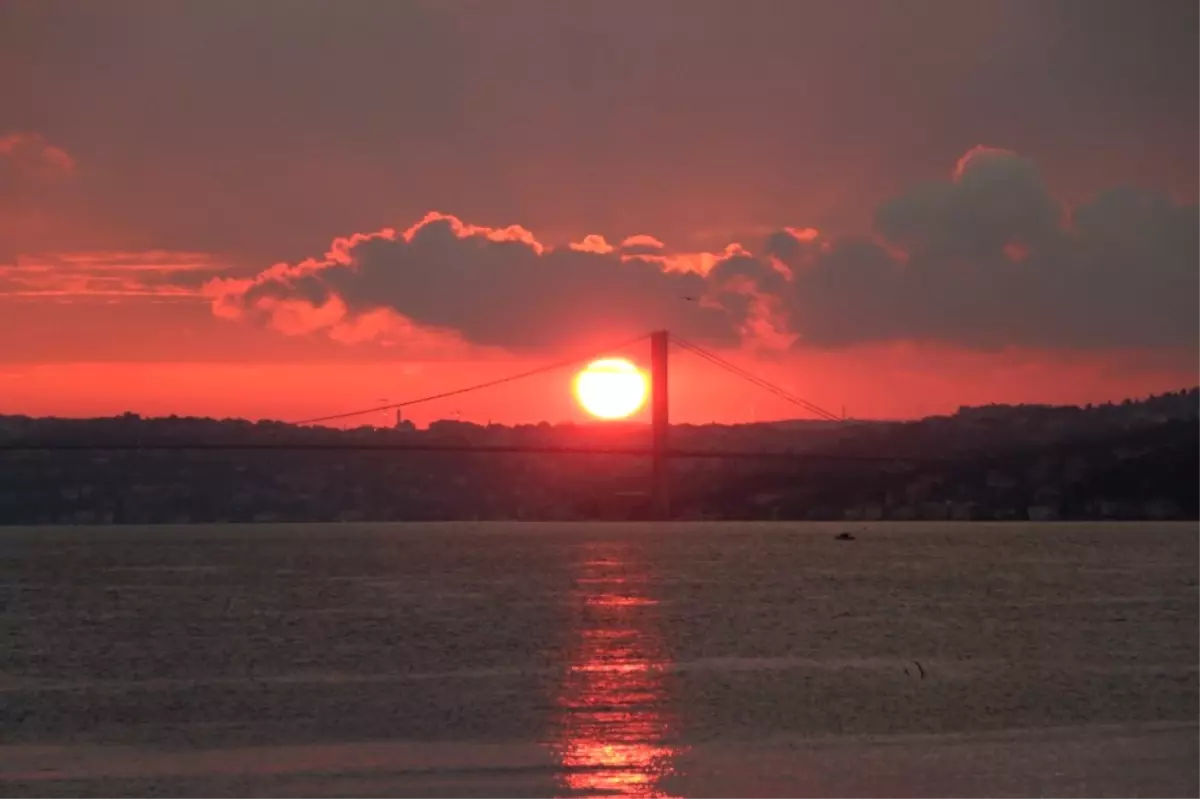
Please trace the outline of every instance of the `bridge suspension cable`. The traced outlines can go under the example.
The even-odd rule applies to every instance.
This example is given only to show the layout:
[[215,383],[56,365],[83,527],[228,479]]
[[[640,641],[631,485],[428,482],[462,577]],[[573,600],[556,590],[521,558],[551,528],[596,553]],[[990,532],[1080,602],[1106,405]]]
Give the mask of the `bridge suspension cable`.
[[830,421],[842,421],[841,417],[782,388],[741,368],[718,356],[686,340],[672,336],[671,341],[686,350],[778,396],[787,401],[804,409],[817,416]]
[[533,376],[580,364],[624,348],[649,338],[649,333],[615,344],[589,354],[558,361],[516,374],[453,390],[395,403],[391,403],[363,409],[311,418],[289,423],[295,425],[308,425],[371,414],[465,394],[471,392],[500,385]]

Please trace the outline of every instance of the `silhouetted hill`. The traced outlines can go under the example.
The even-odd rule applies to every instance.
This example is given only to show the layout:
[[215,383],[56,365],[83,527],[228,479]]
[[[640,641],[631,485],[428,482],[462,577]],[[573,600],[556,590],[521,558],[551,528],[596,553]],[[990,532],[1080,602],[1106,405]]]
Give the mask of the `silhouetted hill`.
[[[280,423],[169,417],[149,420],[130,414],[105,419],[51,419],[11,416],[0,418],[0,523],[108,523],[503,518],[629,518],[642,514],[648,471],[647,459],[618,454],[586,455],[512,454],[390,450],[385,447],[527,447],[620,450],[647,448],[648,427],[637,424],[486,426],[444,419],[426,429],[308,428]],[[775,452],[837,457],[831,460],[679,458],[672,463],[674,512],[685,518],[913,519],[1198,518],[1200,391],[1193,389],[1134,401],[1085,407],[991,405],[911,422],[771,423],[672,427],[671,447],[683,452]],[[174,450],[170,446],[189,445],[246,447],[246,449]],[[280,445],[315,449],[272,450]],[[367,450],[336,449],[350,444]]]

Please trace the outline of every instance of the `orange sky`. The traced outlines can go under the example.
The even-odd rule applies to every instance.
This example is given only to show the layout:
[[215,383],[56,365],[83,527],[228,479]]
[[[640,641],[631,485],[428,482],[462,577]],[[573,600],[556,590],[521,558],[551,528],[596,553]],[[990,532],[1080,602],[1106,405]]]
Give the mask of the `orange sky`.
[[[298,420],[423,396],[502,377],[531,367],[532,361],[504,359],[478,362],[312,363],[60,363],[16,364],[0,368],[0,396],[4,396],[6,411],[66,416],[111,415],[129,410],[146,415],[228,416]],[[1088,361],[1069,356],[1054,358],[1041,353],[1004,353],[988,356],[957,352],[927,352],[902,344],[874,350],[798,357],[786,363],[739,358],[735,362],[786,389],[833,412],[865,418],[909,418],[952,411],[962,404],[1034,401],[1060,403],[1083,403],[1171,390],[1188,384],[1188,371],[1169,364],[1144,364],[1134,355],[1119,359],[1106,356]],[[480,422],[529,423],[586,419],[571,395],[571,371],[563,371],[404,410],[405,417],[423,425],[436,418],[461,418]],[[672,416],[675,421],[695,423],[748,421],[803,417],[805,413],[761,389],[724,376],[687,353],[676,351],[671,360]],[[391,424],[392,414],[372,414],[343,424]],[[649,355],[626,351],[634,361],[647,368]]]
[[[568,14],[554,3],[342,5],[305,0],[158,4],[16,1],[0,15],[0,205],[0,413],[99,415],[125,412],[297,419],[430,394],[501,376],[664,326],[821,405],[856,417],[913,417],[986,402],[1098,402],[1194,385],[1198,378],[1196,4],[1074,3],[1067,0],[931,0],[917,16],[891,2],[723,3],[578,2]],[[679,353],[673,363],[673,416],[680,421],[743,421],[794,416],[791,406]],[[564,372],[411,410],[416,421],[449,416],[506,422],[579,419]]]

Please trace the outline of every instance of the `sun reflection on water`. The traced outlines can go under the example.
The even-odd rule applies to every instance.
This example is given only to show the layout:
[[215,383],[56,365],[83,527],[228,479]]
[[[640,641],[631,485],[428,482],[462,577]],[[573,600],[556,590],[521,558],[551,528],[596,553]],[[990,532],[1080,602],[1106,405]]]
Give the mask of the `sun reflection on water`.
[[596,544],[586,548],[572,602],[576,618],[567,671],[557,699],[559,722],[555,746],[562,766],[564,789],[569,795],[599,795],[641,797],[668,797],[660,782],[672,772],[679,749],[670,744],[675,725],[666,708],[665,671],[668,661],[657,624],[656,601],[645,594],[646,573],[638,569],[620,544]]

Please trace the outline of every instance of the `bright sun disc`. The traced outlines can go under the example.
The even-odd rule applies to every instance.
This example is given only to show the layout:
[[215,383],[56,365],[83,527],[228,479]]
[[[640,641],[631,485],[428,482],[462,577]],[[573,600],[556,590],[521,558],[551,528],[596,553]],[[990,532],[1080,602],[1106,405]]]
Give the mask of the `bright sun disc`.
[[637,411],[644,403],[648,390],[646,377],[633,363],[621,358],[608,358],[593,362],[577,374],[574,381],[574,390],[579,403],[589,414],[604,419],[617,419],[626,417]]

